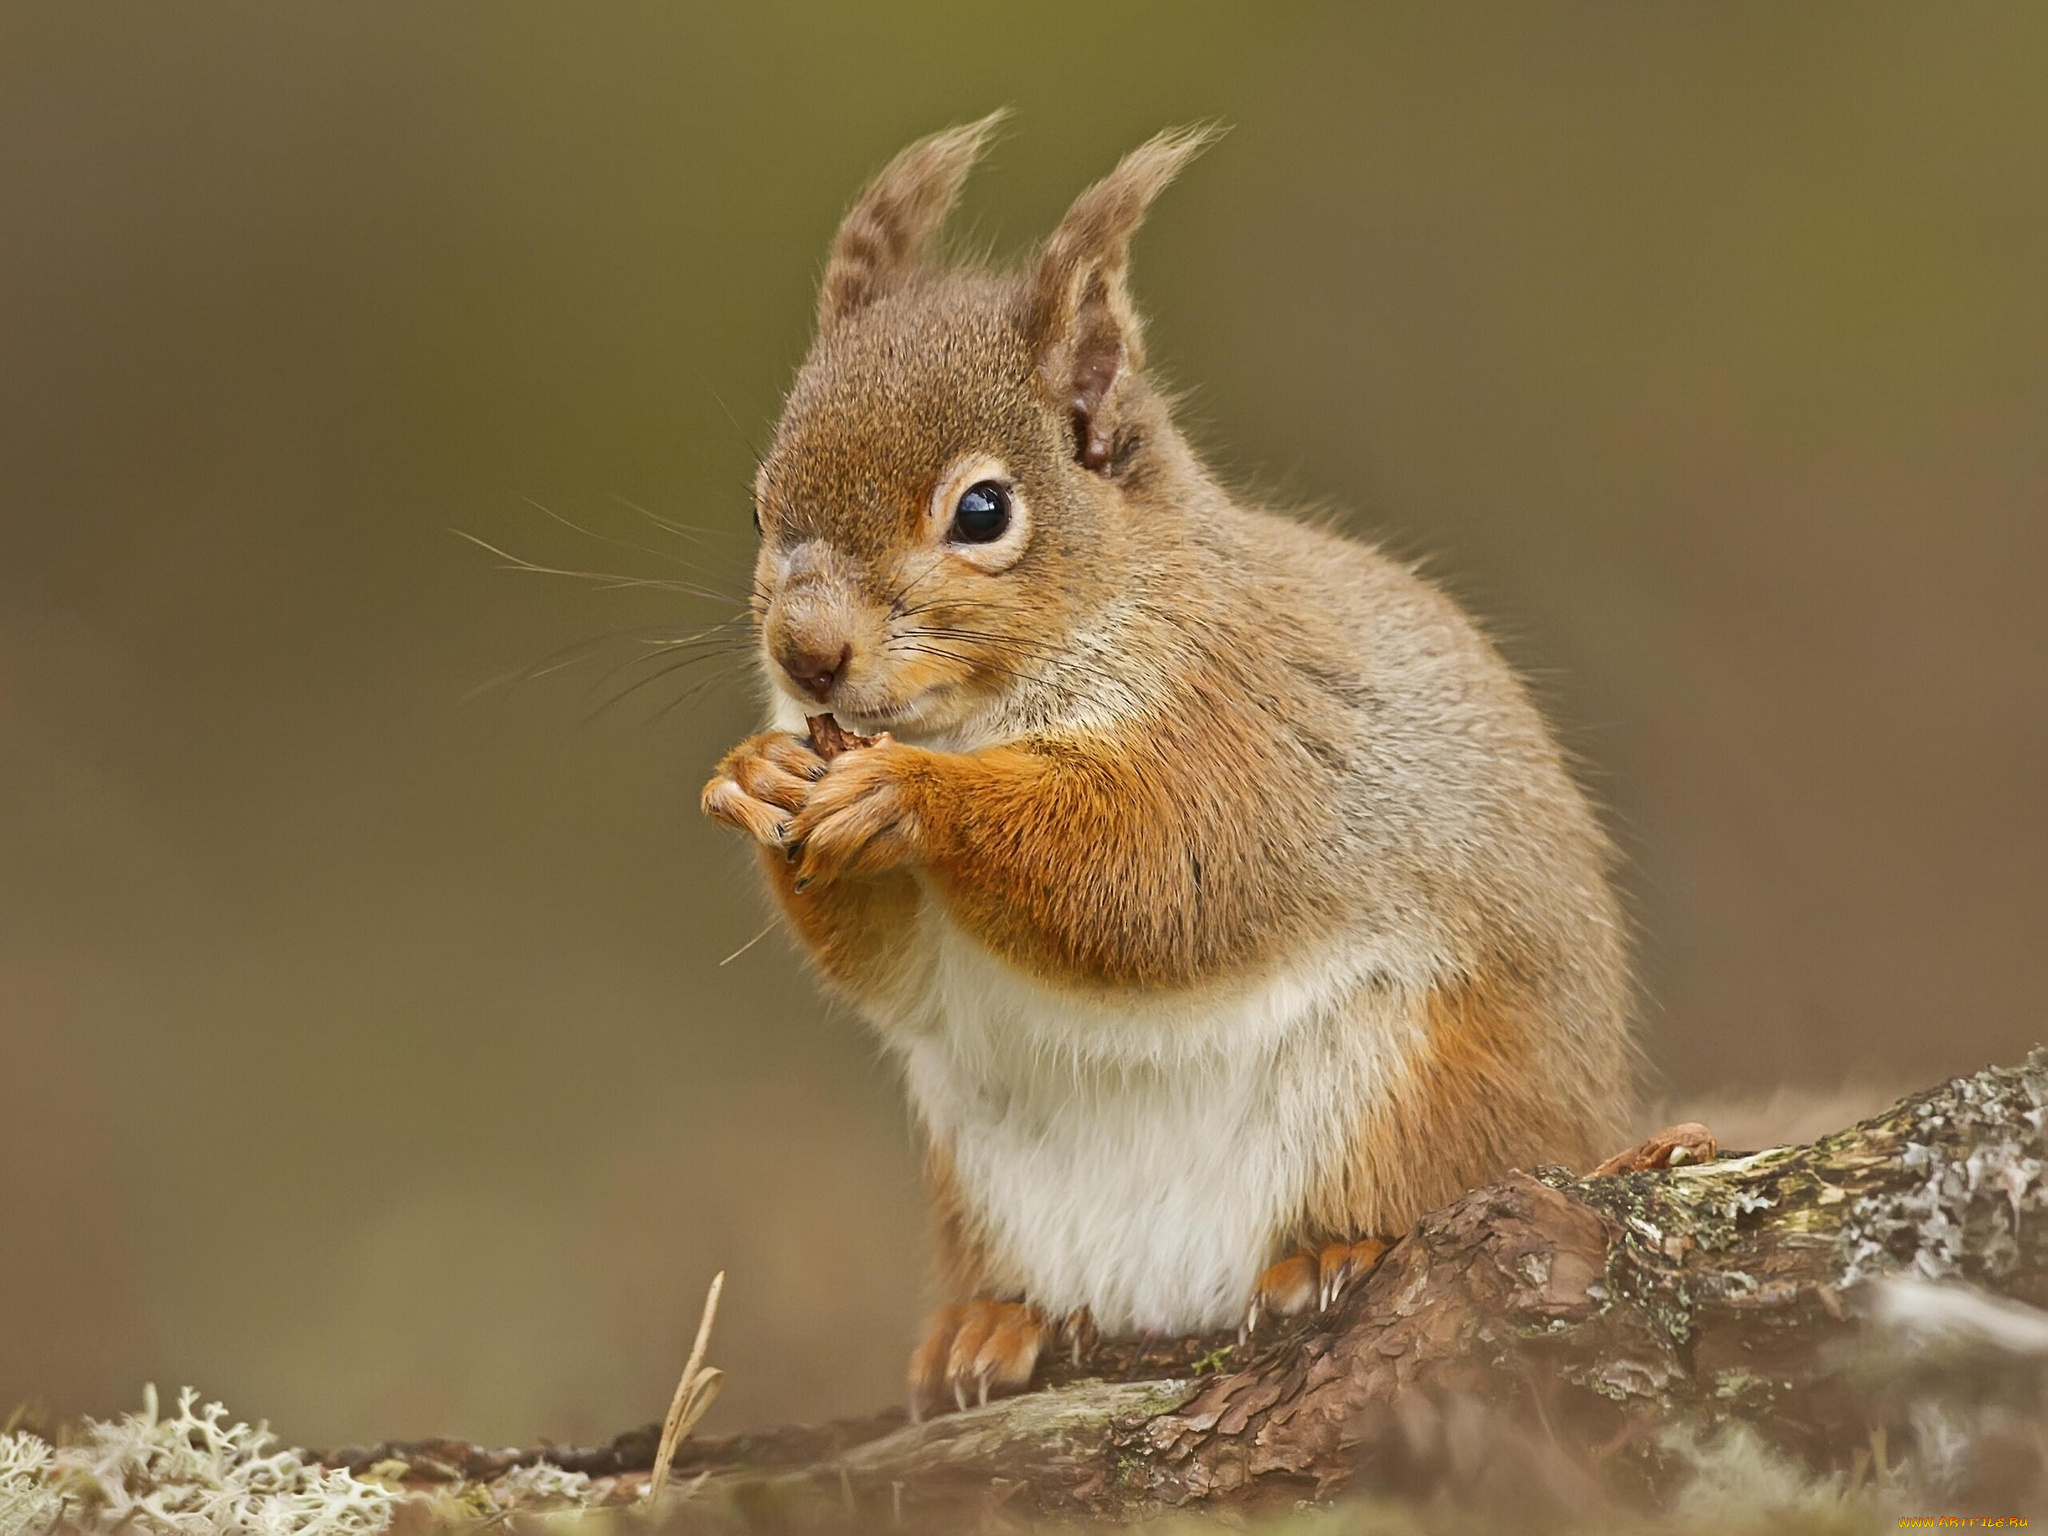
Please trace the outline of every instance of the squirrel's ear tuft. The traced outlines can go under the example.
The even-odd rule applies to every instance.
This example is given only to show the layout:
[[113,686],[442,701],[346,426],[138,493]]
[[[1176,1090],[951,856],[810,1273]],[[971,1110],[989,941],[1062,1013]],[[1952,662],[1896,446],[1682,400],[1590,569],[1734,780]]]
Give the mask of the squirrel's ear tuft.
[[827,264],[820,295],[818,320],[820,331],[873,302],[917,266],[930,239],[953,206],[968,173],[1009,109],[1004,107],[975,122],[955,126],[918,141],[901,151],[866,187],[839,227]]
[[1220,127],[1206,125],[1165,131],[1124,157],[1111,174],[1080,195],[1042,250],[1032,277],[1028,326],[1042,381],[1057,406],[1072,412],[1077,460],[1099,473],[1109,467],[1111,437],[1104,406],[1117,382],[1142,363],[1140,329],[1125,282],[1130,240],[1151,202],[1193,156],[1221,134]]

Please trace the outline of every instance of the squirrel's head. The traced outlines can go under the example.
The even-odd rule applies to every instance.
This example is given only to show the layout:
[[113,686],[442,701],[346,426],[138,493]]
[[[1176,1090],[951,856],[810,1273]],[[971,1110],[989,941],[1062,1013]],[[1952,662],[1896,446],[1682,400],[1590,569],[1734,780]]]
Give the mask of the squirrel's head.
[[903,151],[868,186],[840,226],[823,277],[815,339],[790,392],[754,489],[761,539],[754,598],[774,684],[810,712],[832,710],[863,726],[931,734],[963,725],[993,698],[1024,683],[1059,688],[1063,642],[1112,581],[1118,547],[1141,535],[1130,503],[1171,433],[1163,406],[1141,377],[1140,330],[1125,287],[1130,239],[1151,200],[1211,135],[1204,129],[1163,134],[1132,153],[1081,198],[1023,268],[1005,274],[937,263],[932,240],[1000,114],[926,138]]

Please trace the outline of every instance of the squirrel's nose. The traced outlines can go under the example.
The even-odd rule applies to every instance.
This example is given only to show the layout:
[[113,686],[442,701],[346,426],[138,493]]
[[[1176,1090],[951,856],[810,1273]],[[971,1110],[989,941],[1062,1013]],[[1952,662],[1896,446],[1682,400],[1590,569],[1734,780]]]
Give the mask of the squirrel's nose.
[[852,655],[851,643],[845,643],[834,654],[824,647],[796,646],[786,651],[777,659],[796,684],[821,702],[825,701],[850,662]]

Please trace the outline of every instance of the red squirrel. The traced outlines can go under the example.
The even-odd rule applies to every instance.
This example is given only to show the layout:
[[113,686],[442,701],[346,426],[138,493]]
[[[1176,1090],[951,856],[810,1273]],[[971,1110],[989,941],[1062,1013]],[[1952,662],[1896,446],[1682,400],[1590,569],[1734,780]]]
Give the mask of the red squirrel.
[[[915,1413],[1022,1388],[1061,1321],[1084,1310],[1105,1333],[1194,1334],[1324,1304],[1420,1214],[1515,1166],[1589,1163],[1625,1129],[1633,1093],[1629,960],[1607,841],[1528,693],[1465,612],[1405,562],[1227,490],[1176,427],[1168,398],[1149,376],[1127,280],[1130,240],[1149,204],[1207,139],[1204,130],[1161,133],[1083,193],[1045,243],[1014,269],[942,262],[934,239],[995,117],[916,142],[873,179],[840,225],[823,276],[814,337],[753,488],[761,536],[753,604],[773,706],[770,728],[731,751],[703,793],[704,810],[754,838],[774,898],[824,975],[871,1023],[902,1070],[926,1149],[946,1301],[910,1362]],[[813,741],[804,717],[829,714],[873,742]]]

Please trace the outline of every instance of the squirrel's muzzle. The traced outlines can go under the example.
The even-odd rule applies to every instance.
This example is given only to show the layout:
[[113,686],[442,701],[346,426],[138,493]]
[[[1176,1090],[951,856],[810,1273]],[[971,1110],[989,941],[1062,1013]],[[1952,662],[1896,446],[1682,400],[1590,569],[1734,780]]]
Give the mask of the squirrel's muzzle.
[[833,551],[820,541],[809,541],[791,551],[782,570],[779,588],[770,605],[765,624],[765,639],[770,658],[800,693],[820,703],[828,702],[835,687],[844,680],[854,658],[858,615],[854,595]]

